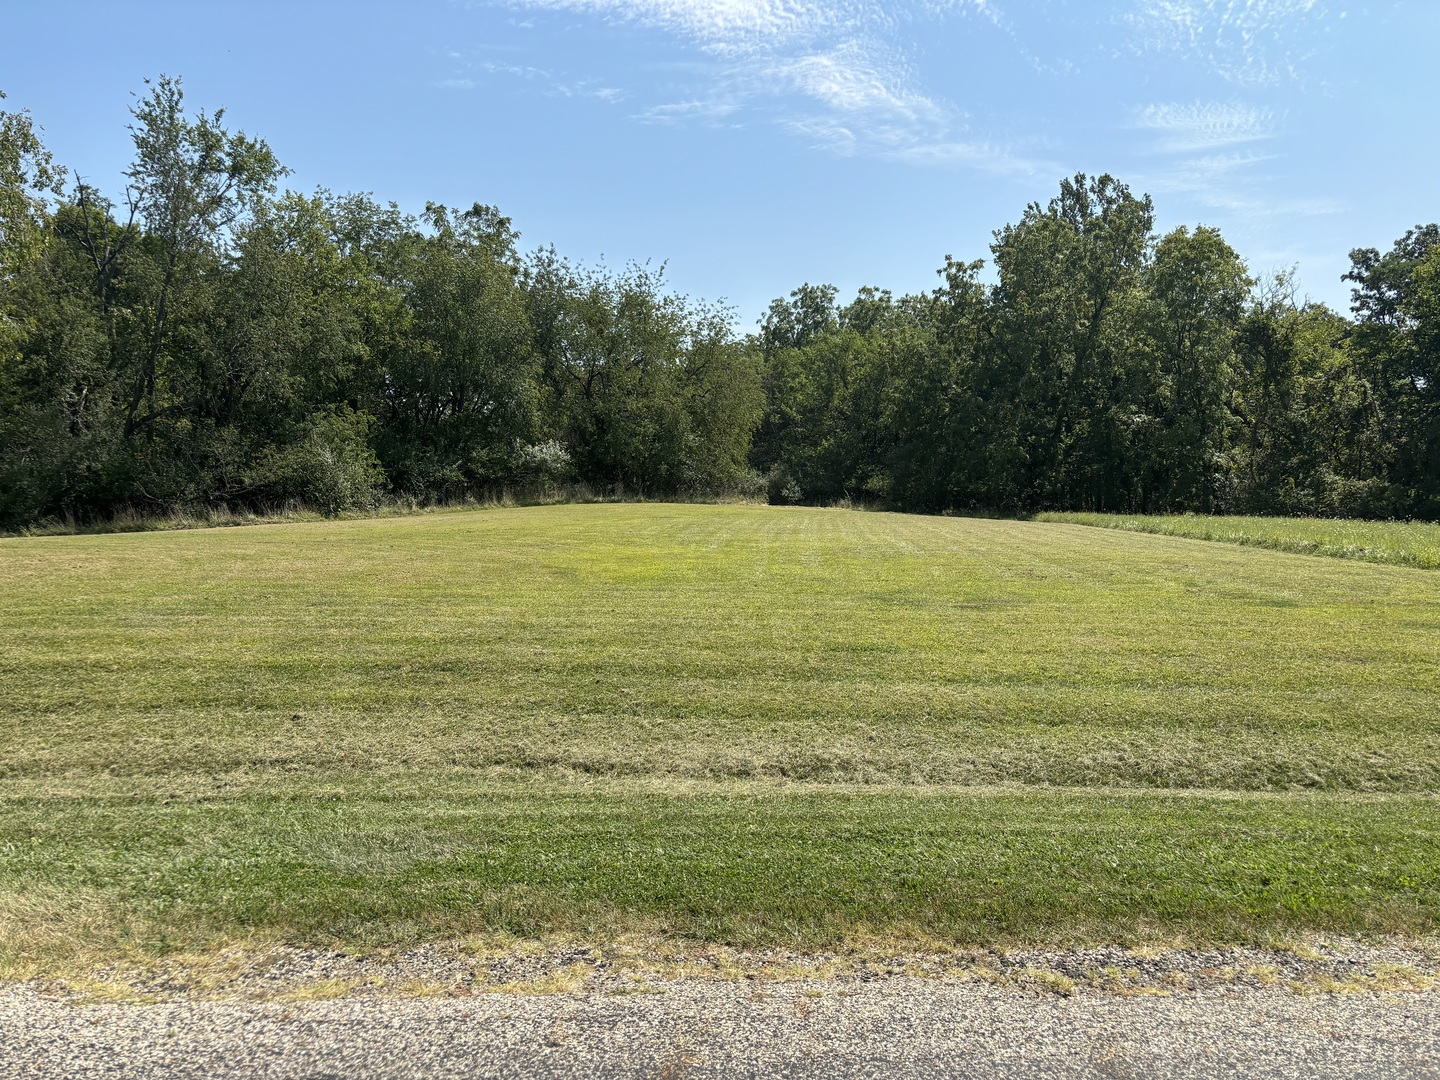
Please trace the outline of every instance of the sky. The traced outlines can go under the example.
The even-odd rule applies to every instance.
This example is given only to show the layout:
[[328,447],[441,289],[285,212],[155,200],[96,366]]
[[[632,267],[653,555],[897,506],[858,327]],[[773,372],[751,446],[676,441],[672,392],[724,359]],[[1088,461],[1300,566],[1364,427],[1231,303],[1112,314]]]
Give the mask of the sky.
[[1440,219],[1439,0],[898,0],[413,0],[407,3],[199,3],[63,4],[6,0],[0,56],[3,108],[29,110],[61,163],[115,195],[130,154],[128,110],[147,77],[181,76],[190,108],[225,109],[227,125],[267,140],[300,190],[364,191],[418,213],[429,199],[464,208],[477,201],[498,206],[522,233],[522,247],[551,246],[585,263],[663,262],[671,288],[734,307],[739,327],[751,327],[769,302],[806,282],[836,284],[845,298],[865,284],[909,293],[934,288],[944,258],[988,259],[992,233],[1056,194],[1062,176],[1106,172],[1155,199],[1158,227],[1217,226],[1259,277],[1295,266],[1302,294],[1348,310],[1347,251],[1358,246],[1388,248],[1409,226]]

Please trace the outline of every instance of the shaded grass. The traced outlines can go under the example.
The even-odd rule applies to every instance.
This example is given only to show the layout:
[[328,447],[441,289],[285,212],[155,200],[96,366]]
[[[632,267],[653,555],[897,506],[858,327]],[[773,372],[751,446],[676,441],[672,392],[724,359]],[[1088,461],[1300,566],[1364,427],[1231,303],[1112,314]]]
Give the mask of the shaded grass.
[[0,530],[0,538],[64,536],[242,527],[255,525],[311,523],[342,520],[359,520],[558,504],[677,502],[700,504],[744,504],[762,501],[746,488],[729,491],[683,493],[656,499],[625,491],[623,486],[610,490],[597,490],[584,483],[496,489],[492,492],[439,501],[427,501],[405,496],[386,496],[369,506],[328,514],[295,499],[263,506],[221,504],[152,512],[122,505],[106,515],[89,519],[50,517],[12,531]]
[[1440,674],[1440,578],[1425,572],[1050,523],[964,520],[802,509],[649,504],[543,507],[229,530],[0,540],[0,955],[11,972],[49,970],[131,951],[150,956],[257,936],[304,943],[394,944],[467,933],[615,935],[636,932],[741,944],[810,947],[868,936],[978,943],[1170,939],[1248,941],[1311,930],[1421,934],[1435,930]]
[[1248,545],[1292,553],[1361,560],[1367,562],[1432,569],[1440,568],[1440,524],[1417,522],[1386,522],[1334,519],[1180,515],[1128,515],[1054,512],[1036,515],[1039,521],[1070,523]]

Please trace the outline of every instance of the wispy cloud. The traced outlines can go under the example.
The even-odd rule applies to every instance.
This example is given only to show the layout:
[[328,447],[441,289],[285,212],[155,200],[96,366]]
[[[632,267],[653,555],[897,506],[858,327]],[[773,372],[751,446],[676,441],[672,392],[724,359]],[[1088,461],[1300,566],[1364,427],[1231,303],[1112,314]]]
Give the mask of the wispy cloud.
[[1275,178],[1258,175],[1256,169],[1267,162],[1276,160],[1276,156],[1251,152],[1233,152],[1205,155],[1181,160],[1154,174],[1141,178],[1146,187],[1156,193],[1184,194],[1200,206],[1221,212],[1233,219],[1270,220],[1280,217],[1313,217],[1342,213],[1345,205],[1336,199],[1289,195],[1278,197],[1262,193],[1256,188]]
[[553,73],[549,70],[527,65],[515,65],[487,62],[480,65],[481,69],[488,74],[499,74],[526,79],[548,81],[554,78]]
[[1165,103],[1151,104],[1138,111],[1135,118],[1136,127],[1154,132],[1158,138],[1158,149],[1167,152],[1196,152],[1272,138],[1275,131],[1275,115],[1272,109],[1239,103],[1210,102],[1189,104]]
[[[491,76],[501,76],[521,79],[542,84],[548,93],[562,97],[592,97],[612,104],[623,100],[627,95],[622,88],[599,85],[593,80],[569,81],[551,70],[527,65],[500,64],[492,62],[484,62],[475,67],[475,72]],[[436,85],[445,89],[470,91],[480,86],[480,81],[471,75],[441,79]]]
[[826,33],[852,32],[883,17],[882,5],[844,0],[828,4],[811,0],[513,0],[512,6],[541,11],[562,11],[642,24],[684,36],[711,53],[732,56],[812,40]]
[[880,113],[916,123],[932,123],[942,118],[944,108],[918,90],[899,56],[878,54],[876,50],[852,41],[827,51],[777,59],[766,64],[760,74],[778,89],[789,89],[839,113]]
[[1268,183],[1261,166],[1280,155],[1244,148],[1274,137],[1277,119],[1273,110],[1238,102],[1210,102],[1206,103],[1156,103],[1134,111],[1131,127],[1152,133],[1155,140],[1150,152],[1161,156],[1169,163],[1142,179],[1146,187],[1157,194],[1182,194],[1199,206],[1235,217],[1252,217],[1330,212],[1329,208],[1288,199],[1281,205],[1256,193]]
[[737,112],[742,107],[737,101],[709,98],[674,102],[649,106],[638,113],[636,118],[646,122],[675,124],[699,121],[710,122],[721,121]]
[[1305,31],[1325,20],[1330,15],[1328,0],[1133,0],[1132,6],[1120,19],[1137,33],[1133,43],[1142,50],[1169,50],[1202,62],[1224,78],[1238,84],[1259,85],[1297,77],[1307,53]]
[[1036,166],[997,143],[969,138],[967,116],[956,107],[927,93],[896,41],[901,24],[964,13],[978,17],[982,25],[1003,25],[993,0],[903,0],[895,4],[870,0],[494,0],[516,9],[587,15],[609,22],[643,25],[672,35],[707,58],[679,100],[652,102],[634,113],[643,122],[729,124],[766,121],[833,154],[878,156],[918,164],[1028,172]]

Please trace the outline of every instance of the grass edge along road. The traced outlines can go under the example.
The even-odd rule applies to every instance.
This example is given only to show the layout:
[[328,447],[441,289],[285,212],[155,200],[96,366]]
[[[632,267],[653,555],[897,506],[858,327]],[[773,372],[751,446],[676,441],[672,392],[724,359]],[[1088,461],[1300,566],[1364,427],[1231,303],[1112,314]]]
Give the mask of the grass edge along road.
[[81,970],[121,958],[139,961],[259,939],[327,947],[390,948],[477,935],[605,941],[638,934],[665,940],[801,950],[864,947],[1075,945],[1164,941],[1269,945],[1313,933],[1420,938],[1435,933],[1440,905],[1440,807],[1432,797],[1039,790],[832,790],[826,785],[561,783],[453,778],[437,792],[425,777],[406,784],[353,776],[324,789],[267,795],[264,788],[225,798],[12,796],[0,810],[0,972],[13,977]]
[[[8,974],[55,972],[121,955],[155,957],[253,939],[376,947],[465,935],[625,935],[810,949],[863,941],[1004,944],[1168,940],[1267,942],[1312,932],[1431,935],[1440,911],[1432,672],[1416,665],[1436,644],[1429,574],[1041,525],[805,510],[658,505],[555,508],[220,531],[0,543],[7,698],[0,706],[0,945]],[[1239,763],[1270,749],[1293,764],[1264,777],[1176,762],[1167,778],[1141,760],[1171,742]],[[935,786],[924,779],[986,755],[1001,786]],[[815,746],[832,751],[824,783],[796,783],[782,767]]]
[[1354,519],[1255,517],[1236,515],[1142,515],[1070,512],[1046,512],[1035,515],[1034,521],[1064,523],[1253,546],[1294,554],[1312,555],[1426,569],[1440,569],[1440,524],[1424,522],[1371,521]]

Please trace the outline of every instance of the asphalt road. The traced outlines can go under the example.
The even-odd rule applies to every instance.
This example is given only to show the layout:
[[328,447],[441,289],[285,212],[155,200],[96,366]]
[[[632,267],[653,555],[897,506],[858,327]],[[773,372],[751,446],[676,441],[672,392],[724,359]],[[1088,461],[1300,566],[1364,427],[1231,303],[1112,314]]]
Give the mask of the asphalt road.
[[1440,1077],[1440,993],[1308,993],[1235,986],[1161,996],[1082,993],[1067,997],[969,983],[896,976],[869,982],[815,980],[781,983],[692,979],[658,983],[656,993],[479,994],[458,998],[366,998],[280,1003],[184,1001],[149,1005],[78,1005],[22,987],[0,988],[0,1078],[107,1077],[660,1077],[1203,1077]]

